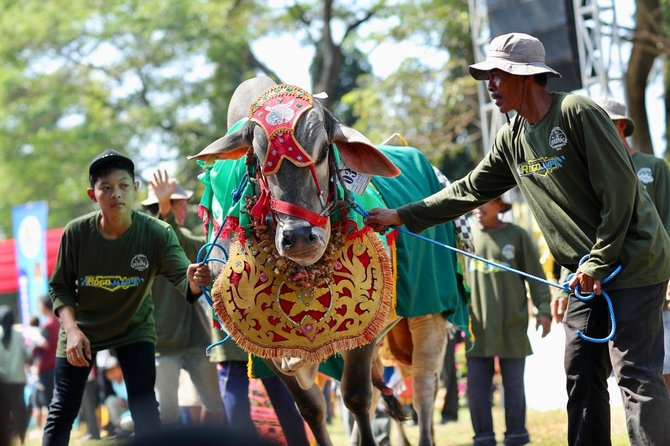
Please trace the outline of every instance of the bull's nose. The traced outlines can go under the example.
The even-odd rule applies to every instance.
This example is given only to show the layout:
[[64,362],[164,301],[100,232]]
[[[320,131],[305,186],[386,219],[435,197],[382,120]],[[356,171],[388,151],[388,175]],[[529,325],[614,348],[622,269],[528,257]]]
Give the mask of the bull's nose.
[[307,244],[313,244],[318,242],[318,238],[312,231],[312,227],[302,227],[300,228],[296,228],[285,230],[282,235],[281,241],[281,245],[283,249],[290,249],[302,243]]
[[281,240],[281,245],[283,249],[290,249],[292,245],[292,238],[290,237],[286,234],[284,234]]

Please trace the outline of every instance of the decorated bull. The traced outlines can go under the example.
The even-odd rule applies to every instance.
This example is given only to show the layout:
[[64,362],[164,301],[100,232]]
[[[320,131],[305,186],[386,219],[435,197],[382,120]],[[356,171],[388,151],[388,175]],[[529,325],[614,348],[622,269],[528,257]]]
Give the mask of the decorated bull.
[[[193,157],[205,163],[203,216],[214,256],[221,247],[229,250],[229,259],[218,271],[212,294],[212,306],[222,326],[243,349],[264,360],[283,379],[319,444],[331,445],[326,427],[324,400],[314,381],[319,364],[336,354],[342,359],[341,390],[344,401],[357,423],[359,444],[375,445],[370,425],[371,367],[377,338],[400,316],[409,317],[408,332],[421,335],[412,339],[415,351],[415,405],[421,421],[421,444],[432,444],[432,411],[446,337],[445,314],[464,316],[465,303],[456,284],[456,262],[428,245],[418,248],[407,248],[411,243],[397,241],[394,235],[381,238],[362,224],[362,217],[353,210],[390,205],[425,195],[425,184],[440,188],[431,166],[416,149],[376,148],[360,133],[340,122],[307,91],[291,85],[277,85],[268,78],[260,77],[244,81],[233,94],[228,112],[228,133]],[[441,227],[443,241],[453,242],[453,227]],[[374,188],[363,179],[356,191],[357,179],[373,176]],[[392,159],[412,171],[402,174]],[[406,275],[405,281],[396,281],[398,271]],[[391,202],[379,192],[396,197]]]

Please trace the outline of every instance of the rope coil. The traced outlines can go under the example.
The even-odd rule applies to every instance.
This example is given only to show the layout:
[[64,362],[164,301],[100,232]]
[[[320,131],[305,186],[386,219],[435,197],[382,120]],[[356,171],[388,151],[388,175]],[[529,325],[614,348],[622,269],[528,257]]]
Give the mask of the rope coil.
[[[440,247],[444,248],[485,263],[505,271],[519,275],[527,279],[533,280],[569,293],[571,291],[568,285],[575,275],[574,273],[570,274],[565,282],[561,284],[550,281],[511,267],[494,262],[490,260],[446,244],[437,241],[413,232],[404,227],[393,227],[388,228],[417,238]],[[213,261],[225,264],[228,258],[228,253],[217,241],[226,223],[227,215],[212,242],[207,243],[199,250],[196,261],[201,264]],[[605,299],[608,307],[611,326],[610,334],[603,338],[595,338],[587,335],[581,330],[577,330],[577,335],[583,340],[595,343],[606,343],[614,337],[616,330],[616,321],[611,300],[606,291],[602,289],[601,294]],[[233,202],[238,203],[249,180],[249,176],[246,172],[239,185],[232,193]],[[359,204],[354,201],[351,196],[347,196],[345,187],[345,196],[348,206],[365,218],[370,214]],[[583,302],[591,301],[596,295],[594,291],[588,294],[581,294],[578,284],[573,293],[577,299]],[[623,268],[620,264],[600,283],[604,285],[613,279]],[[215,347],[221,345],[230,339],[230,334],[226,332],[226,337],[222,340],[208,346],[206,350],[207,357],[211,354],[211,350]],[[209,305],[213,308],[213,301],[211,297],[209,287],[201,286],[201,290]],[[225,258],[210,258],[214,247],[221,249]],[[586,255],[580,260],[579,265],[583,264],[590,256]],[[224,333],[223,325],[217,315],[215,315]],[[205,256],[201,258],[205,251]]]
[[[504,265],[500,264],[460,249],[431,239],[411,231],[404,227],[391,226],[386,229],[394,230],[417,238],[440,247],[445,248],[495,267],[501,269],[564,291],[570,293],[571,291],[568,285],[575,275],[574,273],[570,274],[565,282],[561,284],[552,282],[517,269]],[[611,331],[605,338],[596,338],[588,336],[581,330],[577,330],[577,335],[582,339],[590,342],[601,343],[607,342],[614,337],[616,330],[616,321],[611,300],[608,294],[602,289],[601,294],[607,302],[611,325]],[[582,294],[577,286],[572,294],[583,303],[592,299],[597,295],[593,292],[587,295]],[[357,203],[352,200],[349,203],[354,210],[364,217],[368,217],[369,213]],[[623,268],[620,264],[601,282],[603,285],[612,280]],[[590,256],[586,255],[580,260],[579,265],[583,264]]]

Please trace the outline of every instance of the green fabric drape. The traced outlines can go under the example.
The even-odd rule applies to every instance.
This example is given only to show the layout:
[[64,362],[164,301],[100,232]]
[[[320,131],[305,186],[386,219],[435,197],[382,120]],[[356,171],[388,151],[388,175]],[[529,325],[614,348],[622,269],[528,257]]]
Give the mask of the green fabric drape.
[[[397,304],[396,311],[400,316],[407,317],[438,313],[444,313],[450,322],[462,329],[467,329],[468,319],[467,298],[462,286],[462,274],[459,273],[455,254],[451,251],[401,233],[396,241],[398,275],[397,284]],[[395,208],[433,194],[442,189],[430,163],[417,148],[381,145],[377,147],[402,171],[401,176],[394,178],[374,177],[371,182],[379,191],[388,207]],[[455,247],[455,230],[452,221],[426,229],[422,235],[442,243]]]

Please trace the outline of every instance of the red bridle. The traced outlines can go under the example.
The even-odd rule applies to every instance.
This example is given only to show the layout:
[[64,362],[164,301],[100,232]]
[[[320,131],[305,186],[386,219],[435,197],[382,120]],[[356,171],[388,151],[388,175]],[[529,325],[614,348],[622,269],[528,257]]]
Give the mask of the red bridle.
[[[329,220],[328,207],[332,192],[325,199],[317,178],[314,160],[295,138],[294,131],[300,116],[313,106],[313,96],[297,86],[283,84],[272,87],[261,94],[251,105],[249,111],[249,119],[259,125],[263,130],[268,140],[268,147],[265,159],[260,162],[261,167],[258,178],[260,189],[260,195],[251,212],[254,217],[264,219],[269,211],[278,212],[302,219],[317,227],[324,227]],[[271,197],[267,181],[267,176],[276,174],[280,169],[282,162],[287,159],[298,167],[308,167],[310,171],[317,190],[317,194],[323,208],[322,213],[318,213],[298,205]]]

